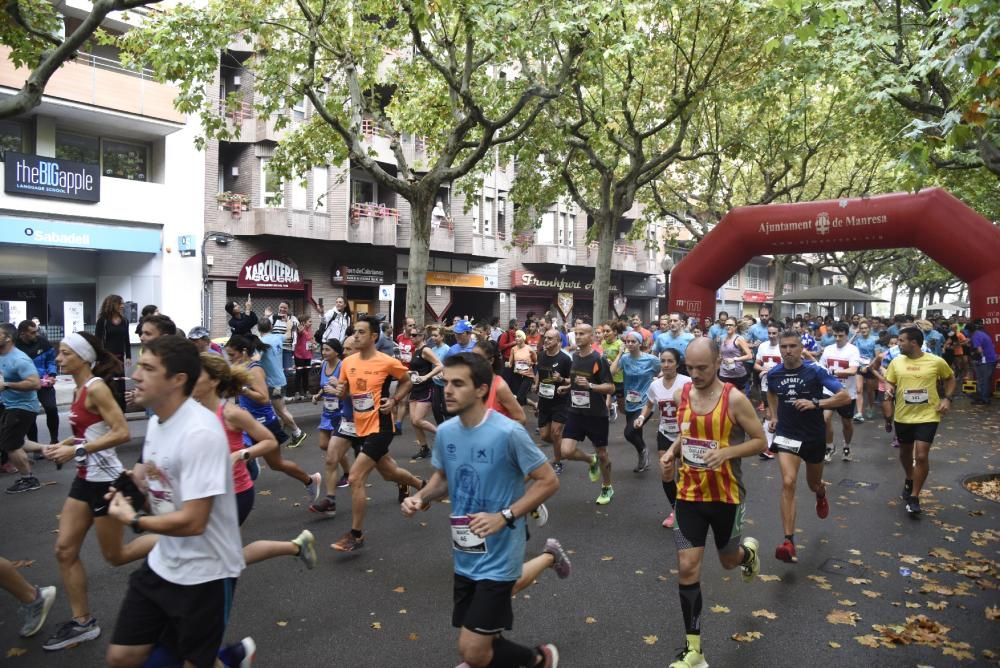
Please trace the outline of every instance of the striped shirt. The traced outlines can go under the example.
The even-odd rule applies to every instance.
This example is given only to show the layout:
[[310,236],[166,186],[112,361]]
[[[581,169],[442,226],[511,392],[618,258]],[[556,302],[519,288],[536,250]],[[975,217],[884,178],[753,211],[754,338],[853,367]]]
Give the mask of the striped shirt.
[[720,502],[734,504],[743,503],[745,491],[742,483],[739,459],[727,460],[717,469],[706,468],[702,460],[708,450],[730,447],[730,438],[735,425],[729,414],[730,394],[735,387],[727,382],[715,407],[707,414],[696,414],[690,401],[691,383],[683,386],[677,417],[680,426],[681,464],[678,483],[677,499],[693,502]]

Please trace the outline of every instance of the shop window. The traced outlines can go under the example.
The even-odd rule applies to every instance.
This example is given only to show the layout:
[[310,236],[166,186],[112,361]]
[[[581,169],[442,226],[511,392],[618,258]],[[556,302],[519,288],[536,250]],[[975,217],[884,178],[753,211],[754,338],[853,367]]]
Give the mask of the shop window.
[[56,158],[94,164],[100,164],[100,138],[56,131]]
[[328,174],[327,167],[313,167],[312,171],[313,193],[313,210],[317,213],[325,213],[327,210],[328,186]]
[[114,140],[104,139],[102,143],[102,172],[104,176],[141,181],[146,181],[148,176],[148,150],[146,146]]
[[262,207],[275,207],[280,205],[281,197],[281,184],[279,178],[273,171],[269,169],[269,159],[262,159],[260,180],[261,184]]
[[25,125],[16,121],[4,120],[0,120],[0,162],[4,161],[4,156],[7,151],[23,152],[24,148],[25,130]]

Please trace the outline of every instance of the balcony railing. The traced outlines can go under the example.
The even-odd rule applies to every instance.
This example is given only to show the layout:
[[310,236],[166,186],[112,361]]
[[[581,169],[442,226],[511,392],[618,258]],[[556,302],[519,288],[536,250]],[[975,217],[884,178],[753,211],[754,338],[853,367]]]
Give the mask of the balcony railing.
[[373,119],[366,119],[362,119],[361,131],[363,136],[370,138],[374,136],[380,136],[388,139],[392,139],[392,135],[376,124]]
[[378,203],[353,203],[351,207],[351,220],[353,224],[358,224],[364,219],[390,220],[398,224],[399,222],[399,210],[394,208],[387,207]]
[[254,109],[252,104],[245,101],[235,108],[230,108],[227,104],[225,100],[219,100],[219,106],[218,111],[220,116],[224,116],[227,119],[235,123],[240,123],[245,120],[251,120],[254,116]]
[[[614,242],[613,249],[613,253],[617,255],[629,255],[633,256],[637,255],[638,250],[634,242],[622,240],[618,240]],[[596,240],[588,244],[588,254],[598,252],[600,245]]]

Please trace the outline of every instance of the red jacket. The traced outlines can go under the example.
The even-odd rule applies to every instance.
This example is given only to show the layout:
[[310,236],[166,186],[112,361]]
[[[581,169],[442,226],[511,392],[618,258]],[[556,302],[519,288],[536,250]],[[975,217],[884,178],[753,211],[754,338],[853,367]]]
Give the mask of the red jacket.
[[499,339],[499,347],[500,353],[505,361],[509,361],[510,353],[511,349],[516,345],[516,330],[511,330],[507,329],[502,333]]

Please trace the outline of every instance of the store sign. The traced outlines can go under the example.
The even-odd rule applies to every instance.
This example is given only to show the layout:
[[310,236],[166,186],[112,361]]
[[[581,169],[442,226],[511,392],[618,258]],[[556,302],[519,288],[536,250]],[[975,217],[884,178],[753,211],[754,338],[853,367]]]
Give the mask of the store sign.
[[87,202],[100,202],[100,176],[99,165],[7,151],[5,155],[5,193],[65,199]]
[[241,269],[237,283],[238,289],[302,290],[304,286],[297,267],[289,258],[268,252],[262,252],[248,259]]
[[753,303],[763,303],[768,302],[771,298],[771,294],[769,293],[757,291],[743,291],[743,301]]
[[108,225],[68,222],[0,215],[0,242],[49,247],[100,250],[114,250],[131,252],[158,253],[161,248],[161,228],[142,228],[108,224]]
[[658,293],[657,286],[657,279],[654,277],[638,277],[634,278],[625,278],[623,284],[623,291],[626,296],[633,297],[642,297],[653,298],[663,293],[661,289]]
[[482,275],[472,274],[465,274],[431,271],[426,273],[426,285],[433,286],[464,287],[469,288],[482,288],[486,287],[486,277]]
[[[593,293],[594,289],[593,282],[585,279],[559,277],[543,275],[528,271],[514,270],[512,274],[512,288],[531,289],[554,289],[560,291],[582,292]],[[609,291],[613,294],[618,292],[618,287],[612,283]]]
[[333,267],[331,278],[332,285],[379,285],[385,283],[386,272],[382,269],[367,267],[351,267],[341,265]]

